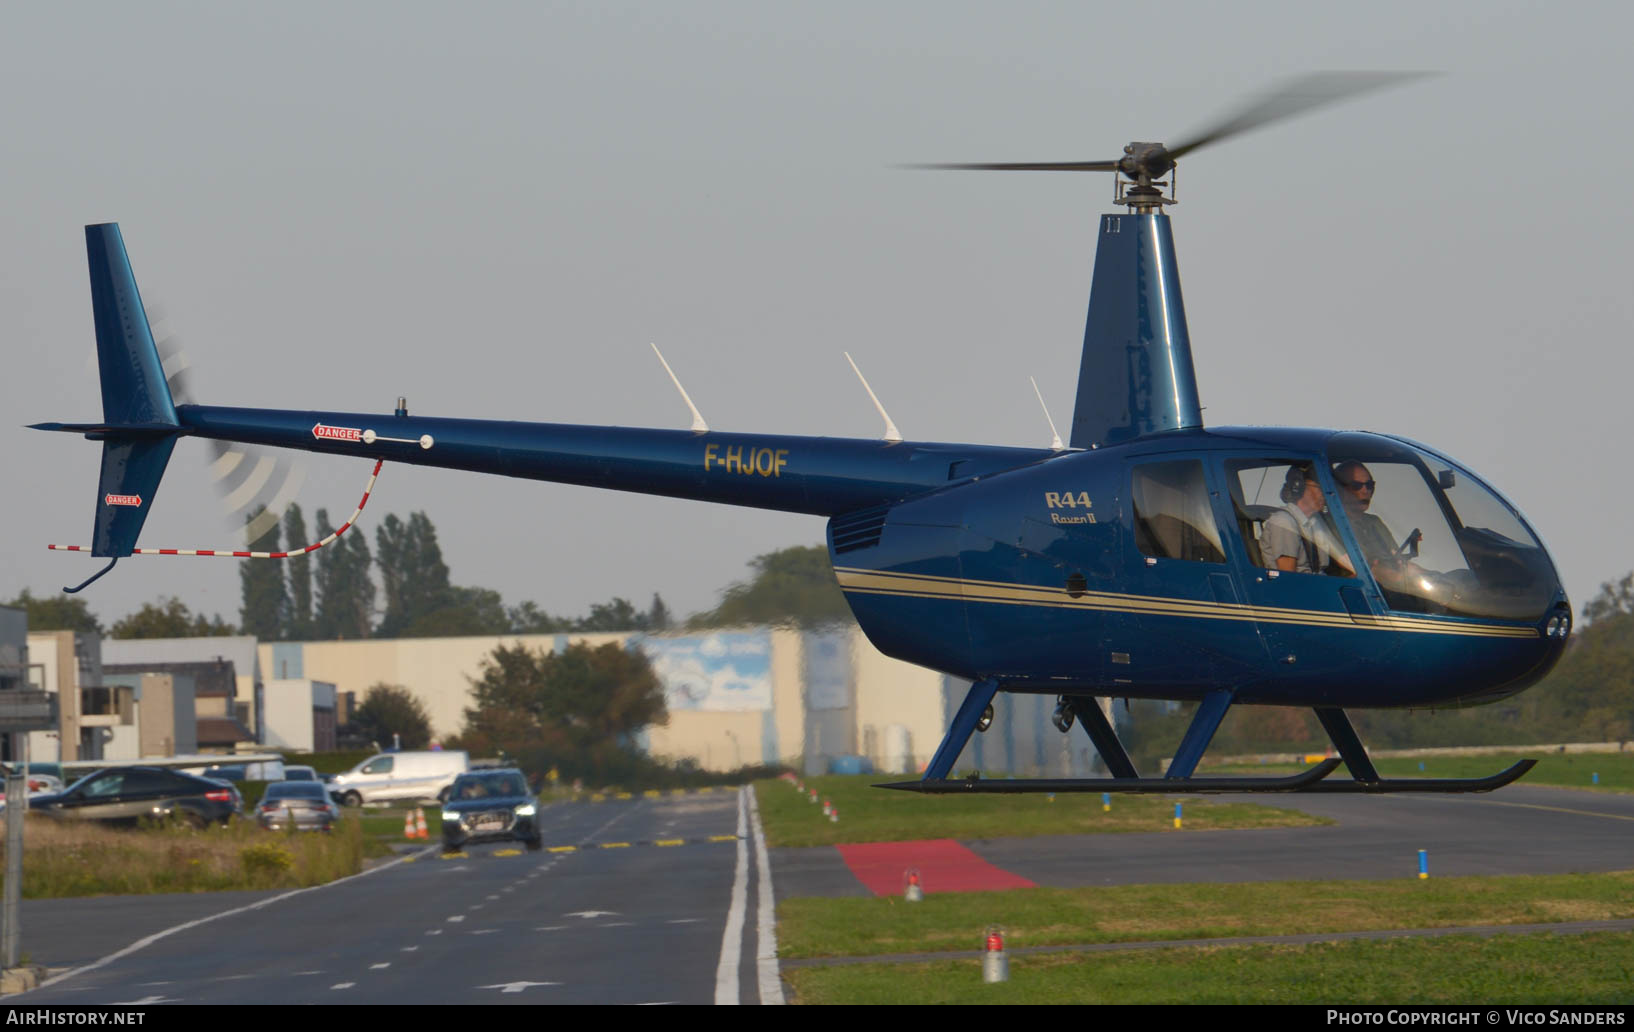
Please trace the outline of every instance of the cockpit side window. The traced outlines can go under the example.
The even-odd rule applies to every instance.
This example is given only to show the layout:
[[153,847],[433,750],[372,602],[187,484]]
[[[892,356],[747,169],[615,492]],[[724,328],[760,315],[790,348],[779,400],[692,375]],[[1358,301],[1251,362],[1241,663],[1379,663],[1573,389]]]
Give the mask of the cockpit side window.
[[1218,528],[1214,520],[1202,462],[1196,459],[1147,463],[1135,466],[1132,472],[1135,541],[1142,554],[1152,557],[1218,563],[1225,562]]
[[1311,460],[1278,458],[1228,460],[1227,480],[1241,535],[1251,565],[1269,570],[1347,577],[1354,576],[1354,566],[1327,510],[1315,465]]

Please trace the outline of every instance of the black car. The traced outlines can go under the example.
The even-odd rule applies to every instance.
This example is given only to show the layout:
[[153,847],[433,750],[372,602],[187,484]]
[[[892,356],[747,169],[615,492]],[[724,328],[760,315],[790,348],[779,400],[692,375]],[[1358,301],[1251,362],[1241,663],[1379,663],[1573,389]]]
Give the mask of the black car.
[[162,820],[172,816],[198,828],[214,822],[224,824],[241,815],[242,797],[231,784],[163,768],[144,766],[128,766],[105,769],[85,776],[59,793],[30,798],[29,811],[64,820],[88,820],[133,825],[145,818]]
[[537,800],[520,770],[504,768],[489,768],[460,774],[450,787],[447,800],[442,804],[442,835],[445,850],[456,851],[468,842],[497,839],[520,840],[531,850],[541,849],[542,841],[537,819]]

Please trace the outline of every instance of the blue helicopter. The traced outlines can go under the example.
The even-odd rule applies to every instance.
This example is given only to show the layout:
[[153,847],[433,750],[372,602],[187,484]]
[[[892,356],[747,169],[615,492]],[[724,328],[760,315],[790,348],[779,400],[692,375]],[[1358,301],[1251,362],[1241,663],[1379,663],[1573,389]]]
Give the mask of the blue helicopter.
[[[963,169],[1114,172],[1117,213],[1101,216],[1070,445],[1039,449],[924,442],[714,432],[699,417],[687,431],[411,416],[402,401],[392,414],[236,408],[174,402],[117,224],[85,227],[104,411],[101,423],[34,425],[103,442],[92,554],[111,560],[84,587],[132,553],[177,440],[190,437],[442,467],[824,516],[833,570],[863,631],[882,653],[972,682],[923,779],[884,786],[926,792],[1485,791],[1513,782],[1536,762],[1528,759],[1486,779],[1381,778],[1345,713],[1348,708],[1466,706],[1505,698],[1539,681],[1563,655],[1573,615],[1550,556],[1517,508],[1463,465],[1428,445],[1378,432],[1203,425],[1169,216],[1176,161],[1206,144],[1405,77],[1357,73],[1300,79],[1175,146],[1132,142],[1115,161],[920,166]],[[1106,765],[1110,777],[1024,780],[949,777],[971,734],[987,730],[997,692],[1056,695],[1055,726],[1065,734],[1080,723]],[[1231,705],[1312,707],[1340,755],[1288,777],[1195,777],[1197,765]],[[1162,777],[1141,777],[1113,729],[1102,702],[1115,697],[1197,702],[1196,714]],[[1351,778],[1326,781],[1343,760]]]

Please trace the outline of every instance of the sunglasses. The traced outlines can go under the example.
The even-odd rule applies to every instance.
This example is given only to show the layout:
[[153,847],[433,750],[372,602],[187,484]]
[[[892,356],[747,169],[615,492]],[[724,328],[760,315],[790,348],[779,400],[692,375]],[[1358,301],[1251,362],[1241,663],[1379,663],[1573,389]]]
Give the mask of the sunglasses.
[[1360,490],[1365,488],[1369,491],[1373,491],[1377,485],[1375,480],[1370,479],[1363,481],[1340,481],[1343,485],[1353,490]]

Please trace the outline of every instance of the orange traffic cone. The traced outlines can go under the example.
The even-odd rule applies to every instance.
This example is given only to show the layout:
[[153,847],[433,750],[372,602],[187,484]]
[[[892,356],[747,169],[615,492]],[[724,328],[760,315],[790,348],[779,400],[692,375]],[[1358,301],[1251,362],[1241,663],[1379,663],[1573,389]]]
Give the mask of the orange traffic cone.
[[404,838],[411,840],[415,839],[417,835],[416,827],[414,819],[414,814],[419,811],[411,809],[405,813],[405,822],[403,834]]
[[416,824],[416,834],[419,839],[424,840],[429,840],[429,832],[423,809],[416,807],[414,813]]

